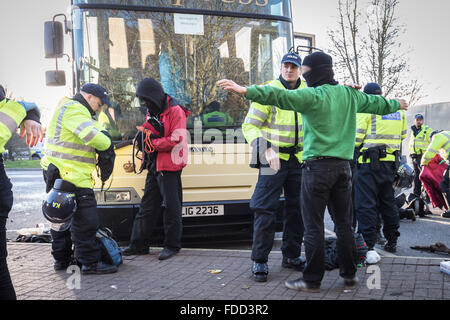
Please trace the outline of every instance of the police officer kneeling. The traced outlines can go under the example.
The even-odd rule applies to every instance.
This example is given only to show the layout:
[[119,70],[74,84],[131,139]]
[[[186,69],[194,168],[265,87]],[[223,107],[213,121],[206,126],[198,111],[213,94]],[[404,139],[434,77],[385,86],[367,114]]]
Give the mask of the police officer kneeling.
[[[101,179],[104,183],[112,172],[115,156],[112,142],[108,134],[93,117],[96,111],[100,111],[103,104],[110,105],[106,90],[97,84],[85,84],[80,92],[71,99],[63,98],[60,102],[48,128],[48,137],[45,148],[45,156],[41,163],[44,170],[44,179],[47,185],[47,192],[54,188],[43,205],[44,215],[53,223],[51,233],[53,239],[52,246],[52,254],[55,260],[54,269],[59,270],[66,269],[71,263],[73,240],[77,262],[82,264],[82,274],[95,274],[112,273],[117,271],[117,267],[101,262],[101,250],[96,235],[99,224],[96,199],[94,195],[92,174],[96,167],[96,153],[98,153],[98,165],[101,170]],[[59,199],[54,196],[59,193],[63,193],[63,197]],[[72,202],[72,198],[77,203],[75,208]],[[57,183],[57,179],[64,179]]]

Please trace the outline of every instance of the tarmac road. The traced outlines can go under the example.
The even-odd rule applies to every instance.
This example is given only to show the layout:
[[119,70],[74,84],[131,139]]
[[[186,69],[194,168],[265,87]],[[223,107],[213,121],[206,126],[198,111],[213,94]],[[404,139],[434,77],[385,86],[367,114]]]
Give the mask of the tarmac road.
[[[14,200],[13,208],[9,215],[7,226],[8,231],[6,236],[11,240],[16,240],[17,234],[14,230],[33,227],[37,224],[42,223],[49,225],[48,221],[42,216],[41,205],[42,201],[45,197],[45,185],[42,176],[42,170],[25,170],[21,171],[9,170],[7,172],[13,184]],[[410,246],[418,245],[427,246],[440,241],[450,247],[450,219],[445,219],[440,216],[441,210],[437,209],[433,209],[434,214],[425,218],[418,218],[414,223],[410,220],[401,220],[400,225],[400,231],[401,235],[399,239],[397,255],[402,256],[439,257],[449,257],[447,256],[419,251],[410,249]],[[251,242],[229,242],[227,243],[219,243],[198,245],[195,247],[236,249],[251,249]],[[325,215],[325,226],[327,230],[333,230],[333,224],[327,212]],[[281,244],[278,239],[275,243],[274,250],[279,250]],[[282,234],[277,234],[275,238],[280,239]]]

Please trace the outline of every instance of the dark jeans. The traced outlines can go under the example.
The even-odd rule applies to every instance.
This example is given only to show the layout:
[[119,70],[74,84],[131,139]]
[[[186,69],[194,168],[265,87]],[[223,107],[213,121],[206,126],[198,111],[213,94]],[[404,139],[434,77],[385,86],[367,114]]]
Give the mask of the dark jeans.
[[182,224],[182,194],[181,171],[169,172],[170,171],[157,172],[149,170],[146,179],[145,188],[139,211],[136,216],[134,222],[130,241],[130,245],[134,246],[139,249],[150,246],[150,238],[152,233],[161,214],[163,214],[163,221],[165,238],[164,239],[164,247],[176,251],[181,250]]
[[4,170],[3,159],[0,154],[0,300],[15,300],[16,296],[14,288],[12,284],[7,264],[7,254],[6,231],[6,224],[8,215],[12,207],[13,202],[12,185]]
[[[60,261],[65,261],[70,260],[73,252],[72,247],[72,241],[75,248],[75,255],[78,262],[84,265],[89,265],[100,261],[101,255],[100,246],[96,238],[96,233],[99,227],[99,220],[97,210],[97,204],[93,190],[88,188],[77,188],[75,192],[76,197],[77,209],[72,219],[70,229],[62,232],[51,230],[52,240],[52,254],[55,260]],[[48,176],[48,172],[44,170],[43,172],[45,183],[49,181]],[[47,189],[50,190],[53,186],[49,185]],[[58,173],[57,176],[52,178],[60,178]],[[50,184],[55,183],[52,180]]]
[[420,181],[419,176],[421,172],[420,163],[421,163],[422,155],[418,155],[415,161],[413,158],[414,175],[415,173],[414,182],[414,190],[413,192],[415,196],[419,197],[421,194],[422,186],[422,182]]
[[356,211],[358,222],[358,230],[363,236],[369,248],[373,248],[376,242],[377,224],[378,214],[381,214],[383,225],[383,232],[386,239],[390,242],[396,242],[399,235],[399,214],[394,195],[394,191],[392,185],[395,178],[395,162],[381,162],[379,171],[373,171],[370,164],[362,164],[359,169],[356,179],[355,188]]
[[254,214],[254,229],[251,259],[257,262],[264,263],[268,261],[268,257],[273,245],[275,233],[276,219],[276,215],[279,208],[279,201],[281,193],[284,189],[285,200],[285,204],[283,220],[283,243],[281,248],[283,255],[288,258],[296,258],[300,256],[304,229],[300,208],[300,195],[302,175],[301,172],[301,166],[295,156],[291,156],[288,162],[281,159],[281,168],[275,175],[265,175],[260,172],[253,196],[250,202],[250,207]]
[[351,194],[352,190],[351,177],[351,170],[349,161],[337,159],[324,159],[307,162],[302,172],[301,207],[303,220],[305,227],[305,234],[304,239],[306,255],[306,265],[303,275],[303,279],[308,282],[320,283],[323,278],[325,270],[324,214],[327,204],[332,207],[336,227],[338,262],[340,269],[340,277],[351,278],[356,274],[355,255],[355,245],[352,227],[351,204]]

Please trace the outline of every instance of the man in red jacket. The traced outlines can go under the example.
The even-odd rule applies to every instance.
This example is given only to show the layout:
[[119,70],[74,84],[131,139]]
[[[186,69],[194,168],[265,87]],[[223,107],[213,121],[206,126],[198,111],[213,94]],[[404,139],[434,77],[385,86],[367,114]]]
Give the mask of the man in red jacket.
[[187,142],[186,119],[189,113],[172,98],[165,93],[160,83],[151,78],[146,78],[139,83],[136,94],[140,101],[141,106],[148,109],[147,120],[143,127],[151,132],[150,139],[154,152],[145,152],[145,145],[142,145],[145,169],[148,169],[143,197],[141,202],[140,209],[135,218],[129,246],[122,251],[124,255],[140,255],[149,253],[150,236],[160,215],[164,213],[164,250],[158,255],[158,260],[165,260],[177,254],[181,248],[182,222],[182,192],[181,173],[187,162]]

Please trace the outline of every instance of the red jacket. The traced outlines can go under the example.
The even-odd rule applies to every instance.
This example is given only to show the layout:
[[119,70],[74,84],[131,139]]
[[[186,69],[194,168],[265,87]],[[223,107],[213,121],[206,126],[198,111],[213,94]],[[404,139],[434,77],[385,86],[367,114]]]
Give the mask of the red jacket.
[[[188,145],[186,123],[186,119],[190,112],[180,105],[176,104],[175,100],[168,96],[167,99],[168,107],[165,111],[161,113],[159,119],[162,123],[164,127],[164,137],[151,139],[157,153],[156,169],[158,172],[163,171],[177,171],[181,170],[186,166],[188,158]],[[159,132],[149,123],[146,121],[143,125],[143,127],[150,130],[155,134],[159,136]]]
[[420,175],[419,174],[419,178],[422,182],[426,191],[430,198],[434,207],[436,207],[448,209],[444,198],[441,189],[440,185],[443,178],[444,173],[447,167],[446,163],[439,164],[442,159],[438,153],[430,162],[427,166],[424,166]]

